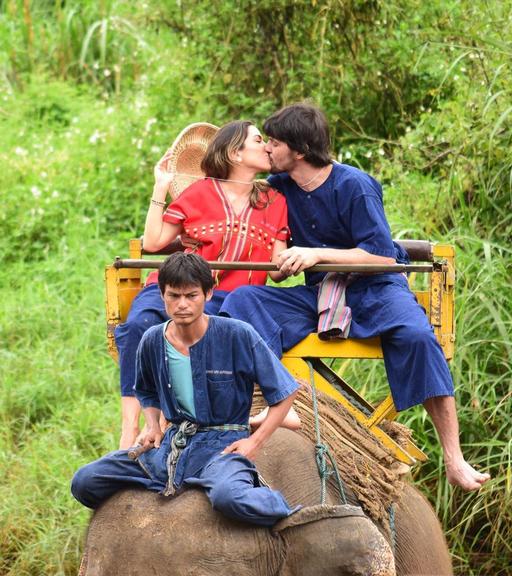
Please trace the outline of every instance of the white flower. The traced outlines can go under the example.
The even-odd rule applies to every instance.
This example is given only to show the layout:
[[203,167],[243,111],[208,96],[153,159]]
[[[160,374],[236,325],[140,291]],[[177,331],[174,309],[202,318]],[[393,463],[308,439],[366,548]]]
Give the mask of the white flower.
[[347,159],[351,159],[352,155],[350,151],[346,151],[345,154],[345,158]]
[[385,151],[381,148],[378,149],[378,153],[380,156],[384,156],[385,155]]
[[103,72],[103,73],[105,77],[109,77],[111,75],[111,71],[109,69],[105,68]]
[[157,119],[155,118],[151,118],[147,120],[145,127],[145,131],[148,132],[149,132],[154,124],[157,123]]
[[92,144],[97,144],[95,143],[99,140],[101,140],[102,136],[100,132],[97,130],[95,130],[93,134],[90,136],[89,141]]
[[368,151],[363,155],[367,158],[371,158],[372,156],[372,151],[370,150]]
[[16,147],[14,151],[16,155],[21,156],[23,157],[28,155],[28,151],[27,150],[23,148],[18,146],[19,147]]
[[58,190],[53,190],[51,196],[53,198],[57,198],[59,197],[59,193]]
[[36,198],[40,198],[42,193],[40,189],[36,186],[32,186],[31,188],[31,192],[35,199]]

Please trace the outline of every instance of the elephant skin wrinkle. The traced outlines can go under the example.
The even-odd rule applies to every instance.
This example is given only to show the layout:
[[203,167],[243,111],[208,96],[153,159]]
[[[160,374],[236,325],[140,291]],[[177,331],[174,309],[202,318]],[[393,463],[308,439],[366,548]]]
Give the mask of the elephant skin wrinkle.
[[360,507],[349,505],[341,505],[335,506],[318,504],[320,505],[311,506],[303,508],[289,517],[279,521],[272,529],[275,532],[279,532],[285,529],[318,521],[319,519],[330,518],[359,517],[365,517],[364,513]]

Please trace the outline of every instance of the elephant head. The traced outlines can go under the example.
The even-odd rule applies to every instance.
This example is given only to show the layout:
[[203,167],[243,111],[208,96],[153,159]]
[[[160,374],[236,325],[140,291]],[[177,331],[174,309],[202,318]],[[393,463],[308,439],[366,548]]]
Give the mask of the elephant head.
[[298,434],[285,430],[278,430],[265,447],[257,461],[258,468],[271,486],[282,491],[291,505],[302,504],[306,507],[279,523],[271,530],[229,520],[213,510],[205,494],[201,490],[188,489],[178,496],[170,499],[142,490],[127,490],[114,495],[96,511],[91,521],[86,544],[86,559],[80,576],[137,576],[144,574],[191,576],[268,576],[389,575],[396,574],[429,574],[448,575],[452,573],[448,552],[438,521],[429,505],[410,486],[396,510],[397,538],[395,563],[390,547],[379,528],[357,506],[339,506],[336,491],[330,488],[327,493],[327,505],[320,505],[320,485],[312,444]]
[[190,490],[173,500],[166,500],[152,493],[132,490],[123,492],[113,497],[96,512],[90,526],[87,544],[87,562],[83,569],[83,576],[134,576],[142,574],[212,576],[221,574],[225,576],[311,576],[346,575],[391,576],[395,574],[393,556],[389,546],[378,530],[357,506],[319,506],[307,507],[276,525],[273,531],[231,521],[212,511],[209,502],[200,491]]

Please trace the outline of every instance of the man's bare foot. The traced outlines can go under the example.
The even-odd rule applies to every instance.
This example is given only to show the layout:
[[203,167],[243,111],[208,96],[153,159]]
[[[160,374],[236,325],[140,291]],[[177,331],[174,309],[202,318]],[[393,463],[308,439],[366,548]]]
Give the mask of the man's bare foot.
[[[298,430],[301,426],[301,421],[293,407],[292,407],[287,414],[284,419],[280,426],[280,427],[287,428],[293,430]],[[249,424],[252,431],[256,430],[262,423],[265,419],[267,415],[268,411],[268,407],[255,416],[249,419]]]
[[123,427],[119,444],[119,450],[126,450],[135,445],[136,444],[136,440],[140,432],[138,427],[136,428],[132,427],[128,428]]
[[446,473],[448,481],[451,485],[462,487],[465,491],[472,491],[480,489],[482,485],[490,479],[490,475],[487,473],[481,473],[477,471],[463,459],[461,460],[450,464],[446,464]]

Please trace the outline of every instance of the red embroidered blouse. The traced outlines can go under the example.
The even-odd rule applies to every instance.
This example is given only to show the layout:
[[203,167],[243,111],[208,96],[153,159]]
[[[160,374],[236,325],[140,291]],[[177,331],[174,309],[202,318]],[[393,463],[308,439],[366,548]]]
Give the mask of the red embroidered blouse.
[[[286,241],[289,236],[287,221],[287,208],[284,196],[273,189],[269,189],[269,204],[261,209],[252,207],[248,202],[239,214],[235,213],[219,181],[210,178],[206,178],[191,185],[174,201],[169,205],[163,215],[163,221],[175,224],[182,224],[184,233],[193,238],[199,239],[202,243],[195,251],[207,260],[261,262],[270,261],[276,239]],[[214,271],[217,289],[230,291],[242,284],[265,285],[267,275],[265,271],[220,271]],[[157,273],[151,273],[145,285],[157,281]]]

